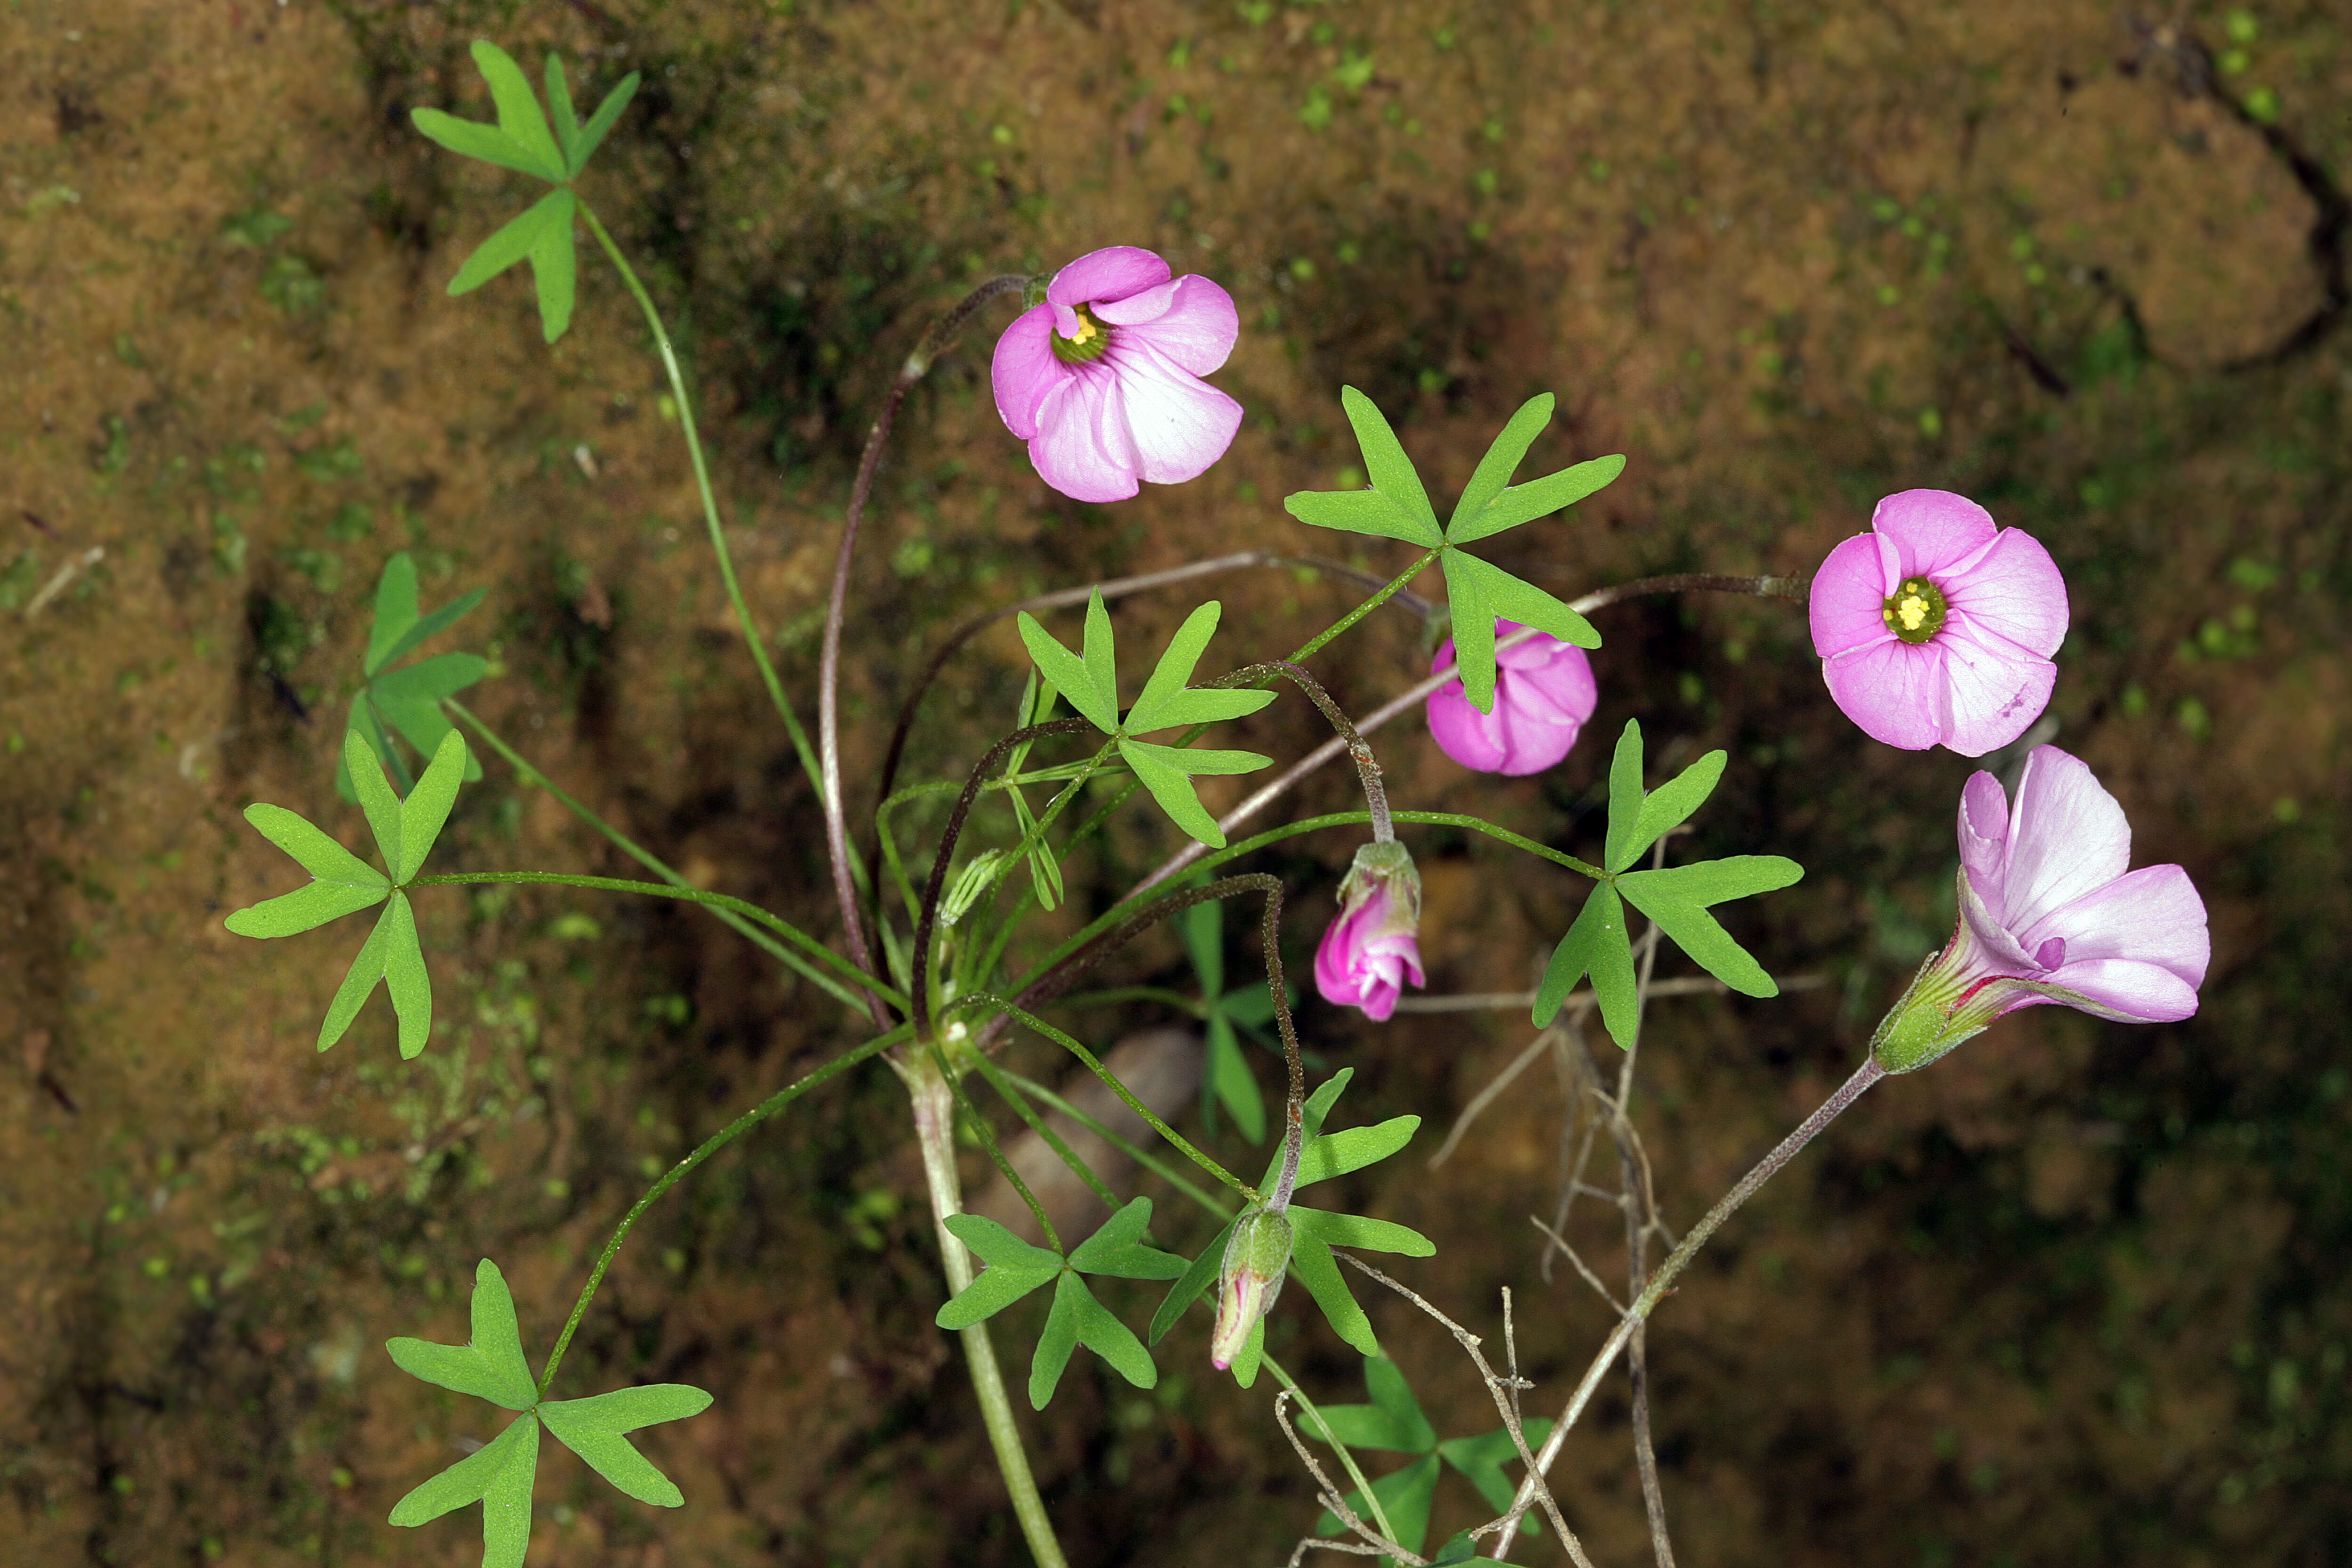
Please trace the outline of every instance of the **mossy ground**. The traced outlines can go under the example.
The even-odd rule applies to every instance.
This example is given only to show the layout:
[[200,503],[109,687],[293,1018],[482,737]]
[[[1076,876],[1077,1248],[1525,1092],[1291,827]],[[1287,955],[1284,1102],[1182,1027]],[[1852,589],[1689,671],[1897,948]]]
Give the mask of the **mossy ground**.
[[[2075,604],[2052,710],[2062,743],[2125,800],[2143,861],[2181,860],[2204,890],[2216,940],[2204,1007],[2165,1029],[2039,1010],[1882,1088],[1736,1225],[1663,1311],[1651,1340],[1667,1501],[1684,1563],[1927,1564],[2339,1562],[2352,1553],[2352,1065],[2344,1061],[2351,354],[2342,325],[2352,52],[2329,6],[2189,7],[2168,24],[2092,5],[835,5],[753,0],[16,0],[0,18],[0,1498],[26,1563],[469,1562],[469,1521],[394,1532],[390,1502],[489,1433],[486,1409],[399,1376],[378,1349],[396,1333],[457,1338],[475,1259],[497,1258],[536,1358],[645,1173],[853,1037],[816,995],[686,910],[525,890],[419,901],[441,1020],[431,1052],[401,1065],[380,1002],[331,1056],[311,1035],[356,931],[262,944],[226,934],[220,918],[286,885],[290,866],[238,820],[274,800],[350,833],[330,782],[383,560],[414,551],[429,600],[490,591],[454,638],[494,657],[478,710],[561,781],[706,883],[827,929],[813,799],[736,639],[656,365],[633,306],[593,258],[572,333],[551,352],[518,277],[459,301],[441,287],[471,246],[527,198],[522,177],[461,163],[412,133],[413,104],[485,112],[465,46],[487,35],[534,67],[560,50],[582,95],[646,74],[584,192],[635,256],[688,353],[731,541],[804,715],[839,508],[878,390],[967,279],[1147,244],[1220,280],[1245,331],[1222,384],[1250,409],[1232,454],[1201,481],[1116,507],[1076,507],[1044,490],[996,420],[980,328],[910,401],[859,569],[850,635],[851,778],[866,778],[916,659],[969,605],[1265,543],[1332,549],[1278,510],[1285,493],[1343,481],[1356,462],[1335,400],[1354,384],[1389,410],[1438,489],[1458,484],[1502,418],[1540,389],[1563,415],[1530,461],[1628,454],[1626,478],[1572,515],[1510,536],[1503,553],[1560,592],[1682,569],[1806,572],[1892,489],[1965,490],[2034,532],[2066,570]],[[562,1394],[652,1377],[710,1388],[709,1415],[647,1438],[690,1504],[677,1514],[622,1500],[566,1458],[544,1466],[535,1563],[1016,1563],[1024,1561],[950,1344],[897,1086],[879,1069],[831,1087],[669,1199],[618,1265],[567,1363]],[[1637,715],[1658,764],[1727,747],[1731,769],[1696,826],[1701,853],[1783,852],[1809,868],[1733,926],[1775,968],[1832,984],[1773,1003],[1662,1003],[1638,1109],[1669,1220],[1685,1223],[1843,1075],[1880,1009],[1949,921],[1950,811],[1970,763],[1867,743],[1827,702],[1801,611],[1748,600],[1650,601],[1606,612],[1597,737]],[[1145,1396],[1086,1361],[1033,1424],[1046,1493],[1078,1563],[1278,1561],[1312,1521],[1263,1390],[1238,1395],[1186,1344]],[[1482,1331],[1511,1284],[1538,1406],[1581,1367],[1606,1310],[1565,1272],[1538,1279],[1530,1212],[1549,1215],[1560,1105],[1538,1088],[1509,1099],[1433,1177],[1412,1155],[1357,1180],[1357,1206],[1422,1226],[1442,1245],[1411,1279]],[[1433,989],[1508,989],[1565,925],[1575,889],[1441,835],[1418,843]],[[1310,1012],[1311,1038],[1367,1118],[1410,1108],[1443,1121],[1527,1037],[1509,1015],[1360,1026]],[[1382,742],[1400,804],[1478,811],[1572,848],[1592,840],[1606,747],[1589,742],[1552,773],[1500,785],[1448,765],[1411,725]],[[496,764],[459,803],[441,867],[628,872],[611,849]],[[1570,1449],[1562,1494],[1608,1563],[1643,1560],[1622,1404],[1602,1402]],[[1019,653],[991,634],[927,708],[915,761],[959,772],[1011,712]],[[1297,640],[1345,605],[1341,588],[1283,574],[1223,581],[1226,629],[1212,657]],[[1373,1310],[1447,1434],[1485,1429],[1484,1398],[1451,1342],[1386,1303]],[[1406,620],[1382,618],[1324,663],[1343,701],[1376,702],[1416,673]],[[1302,959],[1351,845],[1333,836],[1279,857]],[[1141,818],[1070,868],[1082,905],[1119,889],[1169,847]],[[1294,1302],[1273,1340],[1319,1389],[1358,1397],[1349,1359]],[[1135,636],[1164,635],[1188,599],[1122,612]],[[1172,941],[1137,949],[1129,974],[1180,973]],[[1269,715],[1235,742],[1283,752],[1297,732]],[[1346,781],[1318,780],[1301,811],[1342,804]]]

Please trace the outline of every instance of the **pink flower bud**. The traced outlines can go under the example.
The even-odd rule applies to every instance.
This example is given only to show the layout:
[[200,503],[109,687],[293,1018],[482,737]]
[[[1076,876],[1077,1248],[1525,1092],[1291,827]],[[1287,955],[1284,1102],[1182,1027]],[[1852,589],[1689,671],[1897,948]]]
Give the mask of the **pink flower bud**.
[[1361,847],[1339,890],[1341,912],[1328,929],[1318,950],[1314,966],[1318,991],[1328,1002],[1361,1008],[1372,1020],[1384,1021],[1392,1015],[1406,975],[1416,988],[1426,984],[1416,944],[1422,888],[1411,858],[1402,844],[1391,841]]
[[1247,1342],[1251,1331],[1273,1307],[1281,1290],[1293,1245],[1293,1228],[1284,1214],[1261,1207],[1245,1211],[1236,1222],[1229,1237],[1221,1270],[1217,1314],[1211,1344],[1212,1363],[1220,1371],[1227,1369]]
[[[1457,681],[1430,693],[1425,710],[1431,734],[1446,755],[1465,768],[1519,776],[1549,768],[1565,757],[1597,706],[1597,687],[1586,651],[1541,632],[1517,646],[1499,649],[1493,711],[1482,714],[1471,703]],[[1454,641],[1448,637],[1431,663],[1433,675],[1455,664]],[[1495,629],[1498,644],[1523,629],[1517,623],[1499,619]]]
[[1908,1071],[1938,1058],[2009,1011],[2057,1003],[2122,1023],[2175,1021],[2193,1015],[2210,954],[2206,910],[2183,868],[2174,864],[2128,870],[2131,830],[2120,806],[2080,760],[2044,745],[2029,755],[2012,804],[1993,774],[1979,771],[1965,786],[1958,819],[1960,919],[1948,947],[1926,965],[1873,1037],[1873,1055],[1888,1072]]

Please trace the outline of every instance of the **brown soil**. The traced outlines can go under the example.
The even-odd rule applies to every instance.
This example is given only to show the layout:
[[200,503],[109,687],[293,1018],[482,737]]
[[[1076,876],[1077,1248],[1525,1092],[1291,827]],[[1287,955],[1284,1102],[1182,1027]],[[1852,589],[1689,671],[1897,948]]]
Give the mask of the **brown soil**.
[[[478,1404],[403,1376],[378,1349],[397,1333],[458,1338],[476,1260],[494,1257],[513,1286],[535,1360],[643,1175],[855,1037],[832,1004],[675,907],[452,889],[419,902],[440,1022],[426,1056],[402,1064],[381,1001],[331,1055],[310,1048],[356,931],[257,944],[226,934],[221,916],[282,889],[291,869],[237,812],[255,799],[313,815],[350,839],[330,777],[374,580],[395,550],[414,551],[429,601],[490,591],[452,642],[493,655],[474,697],[551,776],[706,882],[829,930],[821,833],[708,564],[688,469],[634,306],[591,255],[572,334],[551,351],[518,274],[462,300],[442,286],[528,183],[437,151],[406,110],[486,111],[466,44],[574,62],[576,91],[645,71],[646,88],[584,184],[647,277],[691,362],[730,530],[764,627],[806,714],[835,521],[879,387],[971,278],[1147,244],[1234,292],[1245,331],[1221,380],[1251,411],[1232,454],[1201,481],[1109,509],[1045,491],[993,413],[985,327],[910,402],[860,568],[851,631],[852,780],[871,780],[878,733],[921,652],[971,604],[1273,542],[1307,541],[1276,506],[1356,461],[1338,384],[1372,395],[1396,419],[1437,489],[1458,483],[1507,411],[1528,394],[1560,395],[1563,415],[1530,461],[1628,454],[1625,478],[1572,516],[1515,534],[1503,555],[1563,593],[1660,570],[1807,571],[1883,494],[1917,484],[1969,492],[2048,543],[2069,575],[2076,624],[2050,713],[2133,816],[2140,858],[2189,868],[2213,916],[2215,962],[2189,1024],[2126,1029],[2047,1008],[2006,1021],[1964,1052],[1875,1091],[1727,1236],[1663,1311],[1652,1335],[1670,1517],[1688,1564],[2284,1563],[2352,1559],[2352,1066],[2346,1064],[2346,37],[2317,5],[2157,16],[2093,5],[813,5],[797,0],[18,0],[0,17],[0,1508],[14,1557],[34,1563],[471,1563],[471,1513],[411,1532],[383,1523],[393,1500],[493,1427]],[[543,1464],[533,1563],[1017,1563],[1025,1561],[951,1347],[901,1093],[879,1068],[824,1089],[702,1172],[625,1252],[565,1365],[561,1394],[674,1378],[711,1389],[707,1415],[646,1436],[689,1506],[667,1514],[624,1500],[565,1456]],[[1912,964],[1944,934],[1951,810],[1969,763],[1864,742],[1826,701],[1792,606],[1701,598],[1606,612],[1597,735],[1637,714],[1655,763],[1729,748],[1695,853],[1778,851],[1809,868],[1731,922],[1776,969],[1814,969],[1829,987],[1770,1003],[1659,1004],[1639,1115],[1669,1220],[1682,1225],[1840,1079]],[[1280,1437],[1180,1331],[1152,1394],[1082,1357],[1032,1427],[1039,1471],[1076,1563],[1279,1562],[1313,1520],[1311,1490]],[[1517,1290],[1537,1406],[1557,1399],[1604,1326],[1604,1309],[1561,1270],[1549,1285],[1528,1214],[1549,1215],[1562,1104],[1538,1077],[1434,1176],[1435,1141],[1350,1184],[1349,1199],[1432,1232],[1410,1280],[1484,1332]],[[1523,984],[1575,889],[1444,835],[1418,839],[1433,990]],[[1510,1016],[1374,1026],[1306,1016],[1326,1066],[1354,1065],[1356,1118],[1419,1110],[1441,1124],[1523,1046]],[[1603,748],[1499,787],[1432,754],[1411,726],[1382,746],[1401,804],[1477,811],[1571,848],[1596,831]],[[589,830],[498,765],[466,793],[436,863],[627,873]],[[1622,1393],[1595,1408],[1559,1473],[1597,1562],[1645,1560]],[[993,633],[927,709],[914,762],[960,773],[1019,689],[1010,633]],[[1299,638],[1347,602],[1328,582],[1221,583],[1229,605],[1214,658]],[[1448,1436],[1484,1430],[1486,1394],[1428,1323],[1380,1304],[1375,1321]],[[1377,621],[1325,668],[1343,700],[1363,706],[1413,673],[1419,645],[1404,617]],[[1303,958],[1349,847],[1343,835],[1268,858],[1293,887],[1293,955]],[[1169,845],[1141,816],[1073,861],[1081,906],[1112,896]],[[1287,1300],[1272,1335],[1312,1387],[1360,1398],[1352,1355]],[[1137,948],[1121,980],[1181,984],[1172,941]],[[1192,602],[1139,603],[1120,624],[1149,637]],[[1150,1011],[1071,1015],[1107,1045]],[[1203,1235],[1161,1188],[1162,1237]],[[1343,805],[1345,780],[1318,781],[1296,809]],[[1466,1489],[1441,1494],[1442,1528],[1468,1521]]]

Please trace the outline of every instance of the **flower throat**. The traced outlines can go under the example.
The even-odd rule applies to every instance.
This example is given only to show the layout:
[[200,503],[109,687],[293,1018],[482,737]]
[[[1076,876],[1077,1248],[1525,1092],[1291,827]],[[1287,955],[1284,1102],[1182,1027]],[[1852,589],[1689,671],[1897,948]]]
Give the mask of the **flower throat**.
[[1881,617],[1891,631],[1904,643],[1916,645],[1928,641],[1941,629],[1948,615],[1948,602],[1941,590],[1922,575],[1906,578],[1894,594],[1885,600]]
[[1066,338],[1057,331],[1050,334],[1051,347],[1056,358],[1065,363],[1078,364],[1088,363],[1099,360],[1107,350],[1111,337],[1110,330],[1098,321],[1086,303],[1073,307],[1079,321],[1076,335]]

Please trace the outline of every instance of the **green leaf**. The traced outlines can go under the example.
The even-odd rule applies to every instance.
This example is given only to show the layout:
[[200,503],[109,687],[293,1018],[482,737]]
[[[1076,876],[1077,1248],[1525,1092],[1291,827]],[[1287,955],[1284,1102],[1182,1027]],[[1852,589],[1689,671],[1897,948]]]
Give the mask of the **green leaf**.
[[[1505,1467],[1518,1462],[1518,1451],[1507,1429],[1500,1428],[1476,1437],[1451,1439],[1438,1445],[1437,1453],[1468,1479],[1496,1512],[1508,1510],[1516,1488],[1505,1473]],[[1533,1416],[1522,1418],[1521,1431],[1530,1451],[1539,1447],[1548,1437],[1553,1424],[1550,1417]]]
[[490,88],[500,130],[541,166],[531,171],[558,183],[567,177],[568,168],[563,154],[559,151],[540,106],[522,70],[504,50],[486,40],[474,41],[470,55]]
[[1237,1131],[1253,1145],[1263,1142],[1266,1128],[1266,1113],[1262,1091],[1236,1040],[1233,1024],[1222,1011],[1212,1012],[1206,1025],[1207,1047],[1204,1078],[1213,1100],[1230,1114]]
[[[1423,1454],[1434,1451],[1438,1441],[1398,1366],[1384,1357],[1371,1357],[1365,1361],[1365,1378],[1373,1403],[1364,1405],[1320,1406],[1332,1432],[1347,1446]],[[1310,1435],[1329,1442],[1311,1416],[1303,1416],[1301,1424]]]
[[1093,688],[1116,715],[1119,709],[1113,631],[1103,597],[1098,588],[1091,593],[1085,615],[1081,658]]
[[1407,1145],[1423,1120],[1417,1115],[1402,1115],[1375,1125],[1355,1128],[1314,1138],[1304,1149],[1297,1183],[1298,1188],[1357,1170],[1388,1157]]
[[1253,1326],[1240,1352],[1232,1362],[1230,1371],[1237,1385],[1245,1391],[1253,1387],[1262,1367],[1265,1326],[1265,1320],[1262,1317]]
[[1604,867],[1612,873],[1625,869],[1640,851],[1629,848],[1644,799],[1642,732],[1637,720],[1629,720],[1615,748],[1611,767],[1607,832],[1604,853]]
[[1097,1353],[1134,1386],[1148,1389],[1156,1385],[1158,1373],[1150,1352],[1116,1315],[1101,1304],[1074,1273],[1063,1276],[1074,1288],[1078,1300],[1078,1342]]
[[346,731],[343,748],[345,763],[385,866],[396,868],[401,863],[401,803],[385,781],[382,771],[364,739],[354,731]]
[[543,342],[552,344],[567,331],[576,301],[576,252],[572,219],[577,199],[563,190],[560,218],[545,222],[536,234],[530,253],[538,303],[542,322]]
[[224,927],[233,934],[261,939],[279,938],[304,931],[383,901],[391,891],[383,884],[331,882],[321,879],[292,891],[233,912],[224,920]]
[[[426,757],[435,755],[453,728],[440,706],[442,700],[478,680],[487,670],[487,662],[473,654],[449,652],[377,677],[369,689],[370,699],[401,735]],[[465,776],[469,782],[482,777],[478,760],[467,755]]]
[[1622,902],[1615,887],[1603,883],[1593,888],[1578,917],[1556,948],[1540,980],[1530,1019],[1537,1027],[1549,1026],[1579,981],[1590,972],[1605,1026],[1621,1047],[1633,1039],[1637,1018],[1634,970]]
[[1526,484],[1504,489],[1478,513],[1449,529],[1449,542],[1458,544],[1482,539],[1557,511],[1591,495],[1613,481],[1626,466],[1623,455],[1612,455],[1583,462]]
[[[1456,1531],[1429,1560],[1430,1568],[1456,1568],[1460,1565],[1474,1563],[1476,1559],[1476,1544],[1467,1530]],[[1535,1533],[1537,1522],[1531,1516],[1521,1516],[1520,1531],[1524,1534]]]
[[1779,994],[1775,981],[1706,910],[1708,906],[1732,899],[1790,885],[1802,878],[1801,867],[1780,856],[1741,856],[1710,862],[1622,875],[1616,883],[1626,900],[1658,924],[1692,959],[1731,988],[1751,996],[1768,997]]
[[394,891],[383,922],[388,933],[383,956],[386,988],[398,1022],[398,1048],[403,1060],[414,1059],[429,1043],[432,1008],[430,979],[418,939],[412,909],[404,894]]
[[[1433,1453],[1372,1482],[1371,1488],[1392,1528],[1394,1543],[1418,1554],[1426,1535],[1441,1463]],[[1346,1496],[1347,1506],[1360,1519],[1371,1523],[1370,1513],[1360,1490],[1352,1489]],[[1327,1510],[1318,1519],[1317,1532],[1322,1535],[1335,1534],[1344,1527],[1337,1516]]]
[[406,1337],[389,1340],[385,1347],[398,1366],[424,1381],[492,1401],[511,1410],[527,1410],[538,1403],[538,1391],[520,1346],[519,1323],[510,1293],[496,1263],[486,1258],[478,1262],[470,1309],[471,1339],[467,1346],[454,1347]]
[[495,126],[461,119],[435,109],[419,107],[411,110],[412,124],[430,140],[460,155],[543,178],[550,178],[520,144]]
[[1418,518],[1376,489],[1352,491],[1296,492],[1285,498],[1285,509],[1303,522],[1315,526],[1379,537],[1387,537],[1433,548],[1442,542],[1433,521]]
[[1195,609],[1174,635],[1129,714],[1124,728],[1131,732],[1144,732],[1181,724],[1219,721],[1258,710],[1275,699],[1272,690],[1191,690],[1186,687],[1218,623],[1222,604],[1212,600]]
[[[1122,737],[1117,743],[1121,755],[1171,819],[1188,835],[1215,849],[1223,847],[1226,841],[1214,820],[1199,801],[1187,775],[1200,758],[1219,755],[1131,741]],[[1269,758],[1254,765],[1265,766]],[[1200,769],[1204,773],[1226,770]]]
[[935,1314],[935,1324],[944,1330],[961,1330],[988,1318],[1027,1295],[1062,1272],[1058,1258],[1051,1268],[1029,1268],[998,1265],[989,1266]]
[[1098,688],[1088,663],[1070,652],[1024,610],[1015,618],[1018,631],[1042,678],[1058,689],[1080,715],[1107,734],[1118,730],[1118,712],[1115,686],[1107,691]]
[[1064,1265],[1064,1258],[1058,1254],[1025,1242],[997,1222],[977,1215],[961,1213],[946,1216],[945,1226],[976,1256],[991,1266],[1026,1269],[1043,1268],[1058,1271]]
[[467,749],[462,735],[453,728],[443,739],[427,769],[401,807],[402,861],[395,879],[404,884],[416,876],[446,821],[467,766]]
[[1294,1204],[1288,1212],[1296,1230],[1312,1234],[1328,1246],[1355,1247],[1415,1257],[1433,1256],[1435,1244],[1408,1226],[1366,1216],[1318,1210]]
[[1054,1301],[1033,1356],[1028,1394],[1034,1410],[1042,1410],[1049,1403],[1080,1337],[1082,1310],[1079,1302],[1092,1298],[1076,1274],[1065,1270],[1057,1277]]
[[575,174],[583,169],[636,91],[640,81],[640,73],[632,72],[610,92],[578,135],[572,149],[572,167]]
[[450,297],[468,293],[527,258],[532,262],[545,341],[552,342],[564,332],[572,308],[576,268],[572,227],[577,200],[568,189],[551,192],[487,238],[467,258],[446,289]]
[[[1727,753],[1718,749],[1703,755],[1668,783],[1643,798],[1630,837],[1628,865],[1659,839],[1686,820],[1710,795],[1723,773]],[[1612,865],[1612,871],[1624,870],[1625,865]]]
[[1401,1431],[1410,1436],[1412,1451],[1426,1453],[1436,1447],[1437,1436],[1426,1419],[1401,1369],[1386,1357],[1375,1357],[1365,1362],[1366,1384],[1373,1404],[1391,1416]]
[[484,1568],[520,1568],[528,1541],[530,1488],[536,1467],[539,1425],[536,1415],[524,1414],[488,1444],[420,1484],[395,1503],[387,1521],[395,1526],[418,1526],[478,1500],[484,1503]]
[[389,885],[383,875],[342,847],[340,843],[291,810],[264,803],[257,803],[245,809],[245,820],[320,881],[368,885]]
[[1149,1343],[1157,1345],[1187,1309],[1217,1279],[1222,1268],[1223,1254],[1235,1222],[1229,1220],[1199,1255],[1186,1268],[1163,1300],[1146,1331]]
[[1421,542],[1434,545],[1438,538],[1436,520],[1422,481],[1387,420],[1371,400],[1352,387],[1342,387],[1342,406],[1359,441],[1372,488],[1425,530]]
[[1094,1275],[1142,1279],[1171,1279],[1187,1272],[1187,1260],[1141,1243],[1150,1217],[1153,1200],[1139,1195],[1131,1200],[1069,1255],[1070,1267]]
[[1319,1405],[1318,1415],[1301,1412],[1298,1425],[1307,1436],[1329,1443],[1335,1436],[1339,1443],[1351,1449],[1368,1449],[1421,1454],[1430,1451],[1430,1444],[1416,1442],[1389,1413],[1373,1405]]
[[1223,908],[1220,900],[1209,900],[1189,906],[1183,913],[1181,931],[1200,982],[1204,1001],[1212,1001],[1219,996],[1223,987]]
[[[1244,985],[1224,994],[1215,1004],[1218,1014],[1246,1028],[1260,1028],[1272,1022],[1276,1011],[1271,989],[1265,982]],[[1298,987],[1286,982],[1285,988],[1286,996],[1295,1009],[1299,996]]]
[[367,672],[373,676],[384,667],[394,663],[478,605],[485,597],[486,590],[477,588],[442,606],[421,619],[415,620],[388,647],[382,659],[371,665]]
[[1492,713],[1496,679],[1496,612],[1486,600],[1478,567],[1485,564],[1461,552],[1448,549],[1440,555],[1440,564],[1446,584],[1456,664],[1464,694],[1481,714]]
[[1544,392],[1521,405],[1490,446],[1459,499],[1447,524],[1447,537],[1456,543],[1471,536],[1463,531],[1465,521],[1475,518],[1507,485],[1511,475],[1550,418],[1556,403],[1552,395]]
[[388,905],[352,962],[322,1021],[317,1048],[322,1052],[331,1047],[345,1033],[384,973],[384,960],[390,939],[389,931],[394,922],[395,907],[404,908],[405,900],[394,893],[394,904]]
[[1336,1331],[1347,1342],[1369,1357],[1382,1354],[1368,1318],[1355,1300],[1328,1245],[1305,1227],[1295,1227],[1290,1272],[1306,1286]]
[[575,154],[579,133],[575,110],[560,57],[551,52],[544,61],[544,77],[549,110],[558,145],[568,174],[577,174],[581,164]]
[[[1570,644],[1589,649],[1601,647],[1601,637],[1582,615],[1551,594],[1508,573],[1488,562],[1449,548],[1444,560],[1462,562],[1461,573],[1475,579],[1476,595],[1493,616],[1537,628]],[[1455,578],[1448,576],[1450,589]]]
[[368,648],[363,662],[363,672],[371,677],[399,656],[407,635],[418,621],[416,570],[410,553],[403,550],[387,560],[377,586]]
[[585,1398],[541,1405],[537,1414],[554,1436],[620,1490],[638,1500],[662,1507],[680,1507],[684,1500],[677,1488],[621,1435],[647,1426],[698,1415],[710,1405],[713,1396],[702,1390],[683,1384],[656,1384],[621,1389]]

